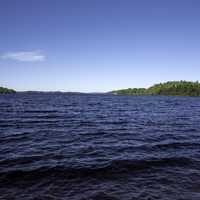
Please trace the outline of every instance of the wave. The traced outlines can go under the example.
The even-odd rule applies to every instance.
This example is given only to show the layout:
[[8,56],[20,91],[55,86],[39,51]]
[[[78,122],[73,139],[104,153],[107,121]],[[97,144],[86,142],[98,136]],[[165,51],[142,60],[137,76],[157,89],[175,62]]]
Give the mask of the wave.
[[84,197],[80,200],[119,200],[119,198],[117,198],[117,197],[113,195],[107,194],[104,192],[97,192],[97,193],[92,195],[88,197],[89,196],[86,197]]
[[[102,166],[79,167],[68,167],[62,166],[46,167],[42,167],[31,170],[17,170],[0,172],[0,180],[8,181],[27,179],[34,179],[34,180],[53,176],[71,179],[86,177],[105,178],[105,177],[110,178],[117,175],[127,173],[135,173],[144,172],[149,169],[153,170],[157,168],[164,168],[169,166],[172,167],[191,167],[194,163],[194,161],[188,158],[182,157],[174,157],[170,158],[157,159],[143,160],[114,160],[109,163]],[[27,163],[30,160],[26,160]]]
[[55,110],[25,110],[24,113],[56,113],[59,111]]
[[153,147],[161,149],[165,149],[174,148],[178,149],[179,148],[189,148],[187,147],[192,148],[194,148],[199,147],[200,143],[198,142],[172,142],[174,143],[169,143],[157,144],[153,146]]

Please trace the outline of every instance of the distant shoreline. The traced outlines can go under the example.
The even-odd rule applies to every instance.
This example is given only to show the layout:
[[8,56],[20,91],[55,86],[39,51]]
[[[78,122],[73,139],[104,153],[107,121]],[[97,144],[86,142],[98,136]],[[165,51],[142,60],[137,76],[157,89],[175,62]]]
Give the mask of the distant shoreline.
[[194,82],[190,81],[170,81],[162,83],[156,84],[148,88],[131,88],[115,90],[108,92],[73,92],[53,91],[18,91],[4,87],[0,87],[0,94],[10,94],[19,93],[38,94],[58,93],[63,94],[101,94],[122,95],[143,96],[152,95],[156,96],[160,95],[165,96],[200,96],[200,84],[198,81]]
[[168,81],[168,82],[156,84],[148,88],[132,88],[117,90],[112,91],[109,93],[116,95],[155,95],[174,96],[200,96],[200,84],[197,80],[197,82],[183,81]]
[[9,89],[4,87],[0,87],[0,94],[11,94],[16,93],[16,91],[12,89]]

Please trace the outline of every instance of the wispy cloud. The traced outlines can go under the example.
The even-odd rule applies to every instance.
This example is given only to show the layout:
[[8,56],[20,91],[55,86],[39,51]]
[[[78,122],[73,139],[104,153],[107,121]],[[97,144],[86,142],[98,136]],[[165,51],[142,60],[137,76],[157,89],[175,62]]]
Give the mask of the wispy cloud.
[[11,52],[5,53],[0,57],[3,59],[16,60],[18,61],[29,62],[44,61],[46,58],[44,54],[40,51],[21,51],[17,52]]

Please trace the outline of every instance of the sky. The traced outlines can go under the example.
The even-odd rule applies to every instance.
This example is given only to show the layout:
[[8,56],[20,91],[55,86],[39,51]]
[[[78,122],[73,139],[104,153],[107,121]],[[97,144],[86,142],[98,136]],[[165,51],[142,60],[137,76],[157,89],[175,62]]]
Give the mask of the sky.
[[148,87],[155,83],[176,80],[186,80],[195,81],[200,80],[200,0],[0,0],[0,86],[13,88],[19,91],[33,90],[48,91],[105,92],[115,89],[134,87]]

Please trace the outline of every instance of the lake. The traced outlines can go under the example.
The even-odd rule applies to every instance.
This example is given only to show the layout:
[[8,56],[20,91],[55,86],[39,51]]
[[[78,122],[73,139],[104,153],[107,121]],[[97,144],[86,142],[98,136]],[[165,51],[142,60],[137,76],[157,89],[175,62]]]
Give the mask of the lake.
[[37,93],[18,93],[9,95],[0,95],[0,199],[33,200],[63,200],[67,199],[74,200],[152,200],[156,199],[169,200],[200,200],[200,97],[135,96],[125,96],[98,94]]

